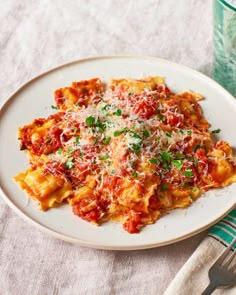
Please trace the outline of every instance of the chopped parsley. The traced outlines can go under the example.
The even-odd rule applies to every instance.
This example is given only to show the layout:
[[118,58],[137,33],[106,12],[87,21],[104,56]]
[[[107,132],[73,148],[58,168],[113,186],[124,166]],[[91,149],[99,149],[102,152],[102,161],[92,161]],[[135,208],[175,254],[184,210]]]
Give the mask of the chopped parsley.
[[164,153],[163,151],[160,155],[163,162],[164,161],[168,163],[171,161],[171,157],[170,153],[164,151]]
[[100,157],[100,160],[105,160],[109,158],[109,155],[107,154],[103,155],[105,156]]
[[158,117],[161,121],[165,121],[166,119],[166,117],[159,114]]
[[132,144],[129,146],[129,150],[130,150],[136,153],[139,153],[141,149],[141,144]]
[[154,164],[158,164],[159,162],[160,161],[156,158],[151,158],[153,159],[149,159],[149,162]]
[[111,137],[105,137],[103,143],[106,145],[108,145],[111,139]]
[[68,152],[67,150],[66,154],[70,154],[74,152],[74,149],[68,149]]
[[97,143],[97,138],[95,138],[93,142],[93,145],[96,145]]
[[191,130],[187,130],[187,134],[190,135],[192,134],[192,131]]
[[193,176],[193,172],[192,169],[187,169],[182,173],[187,177],[192,177]]
[[94,125],[98,130],[99,132],[103,132],[104,131],[106,126],[104,122],[101,122],[99,119]]
[[167,131],[166,134],[166,136],[171,137],[172,136],[172,132],[171,131]]
[[215,129],[217,130],[213,130],[212,133],[215,134],[220,133],[221,129]]
[[74,162],[72,161],[74,161],[73,157],[69,157],[67,161],[64,163],[66,168],[68,169],[72,169],[74,166]]
[[194,166],[197,167],[198,166],[198,162],[199,162],[198,158],[194,158]]
[[60,147],[57,151],[58,154],[61,154],[63,151],[62,147],[61,149]]
[[183,166],[183,161],[181,160],[173,160],[171,161],[173,165],[178,169],[176,170],[181,170]]
[[122,134],[127,131],[128,131],[128,129],[126,126],[125,128],[119,131],[115,131],[114,133],[114,137],[120,136]]
[[143,132],[143,136],[147,138],[150,137],[150,133],[148,131],[144,130]]
[[80,139],[81,138],[77,137],[75,139],[77,145],[79,145],[80,141]]
[[135,170],[132,174],[133,177],[136,178],[138,174],[137,173]]
[[85,123],[88,127],[92,127],[95,123],[95,117],[91,116],[90,116],[86,118]]
[[57,106],[51,105],[51,108],[57,110],[60,108]]
[[166,191],[167,189],[167,184],[163,183],[161,186],[161,191]]
[[132,136],[132,137],[140,139],[142,139],[140,135],[139,134],[132,131],[129,131]]
[[113,113],[114,115],[121,116],[122,114],[122,113],[121,109],[117,109],[117,111]]

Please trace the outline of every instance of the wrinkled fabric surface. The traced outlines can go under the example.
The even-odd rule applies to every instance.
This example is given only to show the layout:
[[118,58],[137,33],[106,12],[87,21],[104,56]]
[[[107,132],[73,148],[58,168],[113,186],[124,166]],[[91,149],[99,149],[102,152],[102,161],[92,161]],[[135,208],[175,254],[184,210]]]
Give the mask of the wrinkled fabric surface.
[[[0,2],[0,90],[0,105],[25,82],[45,71],[64,63],[85,57],[122,54],[151,55],[171,60],[193,68],[211,76],[212,50],[212,1],[208,0],[178,0],[135,0],[107,0],[53,1],[9,0]],[[176,244],[154,249],[138,251],[108,251],[85,248],[58,240],[40,231],[17,216],[0,197],[0,295],[41,295],[112,294],[163,294],[176,274],[197,247],[207,232],[205,232]]]

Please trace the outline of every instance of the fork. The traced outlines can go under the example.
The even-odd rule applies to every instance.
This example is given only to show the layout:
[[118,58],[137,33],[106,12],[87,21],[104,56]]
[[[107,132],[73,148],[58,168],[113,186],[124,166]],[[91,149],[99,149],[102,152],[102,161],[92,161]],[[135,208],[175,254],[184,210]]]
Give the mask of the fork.
[[231,249],[236,241],[236,236],[231,243],[212,266],[209,270],[208,277],[209,275],[210,282],[206,289],[205,289],[201,295],[210,295],[217,288],[226,288],[233,285],[236,281],[236,262],[233,262],[234,258],[236,255],[236,248],[231,255],[229,253]]

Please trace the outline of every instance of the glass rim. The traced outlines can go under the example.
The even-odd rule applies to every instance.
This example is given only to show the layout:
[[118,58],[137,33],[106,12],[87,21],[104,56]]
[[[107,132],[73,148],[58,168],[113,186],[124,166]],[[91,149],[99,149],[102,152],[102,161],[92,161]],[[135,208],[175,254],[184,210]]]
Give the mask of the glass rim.
[[219,0],[219,2],[220,2],[224,5],[236,12],[236,8],[234,7],[230,4],[224,0]]

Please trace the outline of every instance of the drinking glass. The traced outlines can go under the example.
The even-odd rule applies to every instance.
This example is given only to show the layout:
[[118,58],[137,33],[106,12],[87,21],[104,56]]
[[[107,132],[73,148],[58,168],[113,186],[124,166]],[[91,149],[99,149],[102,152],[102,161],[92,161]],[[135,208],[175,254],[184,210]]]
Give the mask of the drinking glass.
[[233,95],[236,97],[236,0],[213,0],[214,2],[213,8],[214,28],[214,52],[213,73],[215,80],[225,88]]

